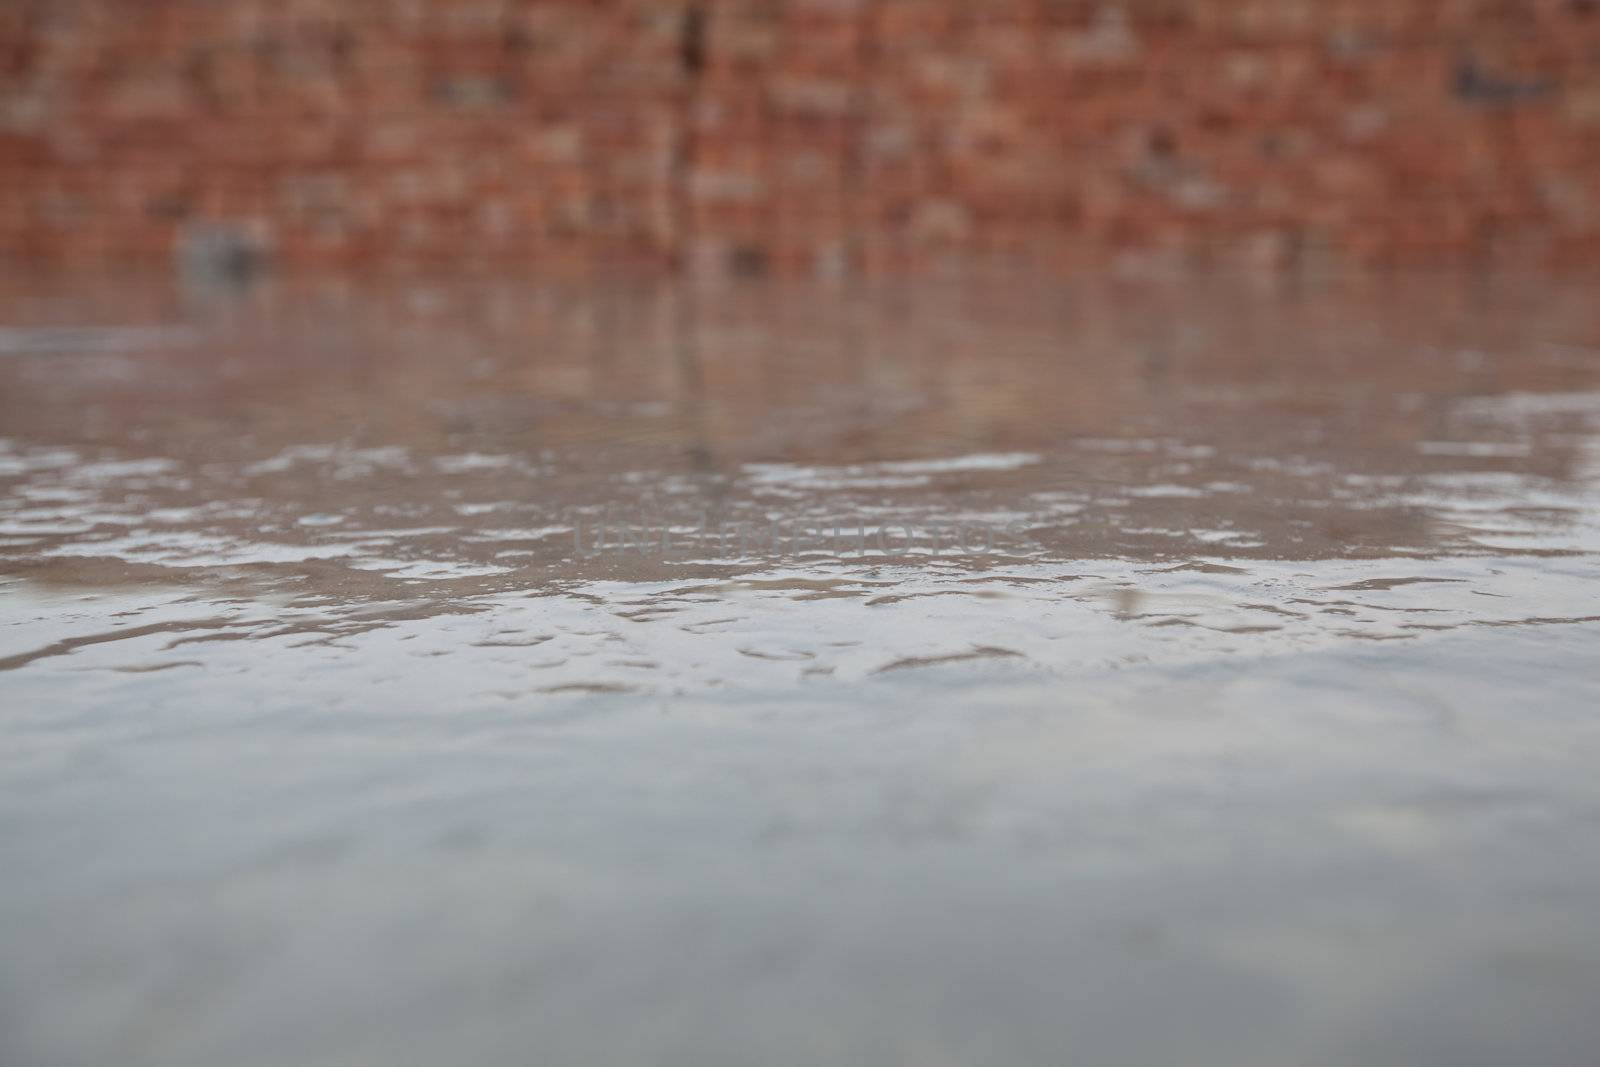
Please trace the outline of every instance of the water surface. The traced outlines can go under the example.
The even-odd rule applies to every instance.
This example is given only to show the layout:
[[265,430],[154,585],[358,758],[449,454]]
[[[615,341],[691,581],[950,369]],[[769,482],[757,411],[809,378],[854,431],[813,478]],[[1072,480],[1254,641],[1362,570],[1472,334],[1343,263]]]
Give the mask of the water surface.
[[1398,276],[1357,281],[933,282],[855,290],[443,281],[274,283],[242,294],[181,292],[153,282],[9,280],[0,346],[0,1060],[23,1063],[1094,1064],[1592,1063],[1600,971],[1600,719],[1600,315],[1589,284]]

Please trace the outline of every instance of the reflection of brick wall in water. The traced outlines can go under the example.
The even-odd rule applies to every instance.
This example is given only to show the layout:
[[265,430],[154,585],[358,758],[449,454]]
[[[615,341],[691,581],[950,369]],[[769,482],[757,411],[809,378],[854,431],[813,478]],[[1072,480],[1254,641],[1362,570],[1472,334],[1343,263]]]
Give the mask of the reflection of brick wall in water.
[[684,264],[711,271],[839,274],[921,267],[966,257],[1071,260],[1114,252],[1174,261],[1582,261],[1600,258],[1600,0],[487,0],[8,0],[0,5],[0,256],[47,261],[166,261],[179,250],[254,245],[286,262],[323,265]]

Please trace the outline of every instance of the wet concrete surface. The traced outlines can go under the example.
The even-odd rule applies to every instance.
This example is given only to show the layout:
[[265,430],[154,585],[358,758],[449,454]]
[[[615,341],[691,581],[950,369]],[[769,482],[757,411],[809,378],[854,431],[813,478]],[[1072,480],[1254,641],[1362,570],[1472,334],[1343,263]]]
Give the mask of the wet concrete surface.
[[906,283],[859,289],[443,281],[269,283],[244,293],[185,293],[155,282],[8,279],[0,354],[0,1061],[24,1063],[1345,1064],[1591,1064],[1600,973],[1600,666],[1600,310],[1589,282],[1405,276],[1292,283],[1251,280]]

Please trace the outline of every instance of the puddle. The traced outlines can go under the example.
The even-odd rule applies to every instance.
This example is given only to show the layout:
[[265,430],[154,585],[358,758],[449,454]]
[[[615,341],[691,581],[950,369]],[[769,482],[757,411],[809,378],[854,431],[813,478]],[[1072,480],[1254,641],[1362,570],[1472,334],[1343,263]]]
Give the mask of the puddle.
[[1392,277],[1301,286],[923,283],[848,293],[796,288],[553,287],[501,282],[275,283],[225,303],[196,304],[154,285],[13,283],[0,343],[0,910],[0,1059],[28,1062],[393,1062],[704,1063],[1090,1062],[1424,1062],[1489,1048],[1488,1062],[1556,1063],[1600,1037],[1581,991],[1600,981],[1596,758],[1600,756],[1600,318],[1589,285]]

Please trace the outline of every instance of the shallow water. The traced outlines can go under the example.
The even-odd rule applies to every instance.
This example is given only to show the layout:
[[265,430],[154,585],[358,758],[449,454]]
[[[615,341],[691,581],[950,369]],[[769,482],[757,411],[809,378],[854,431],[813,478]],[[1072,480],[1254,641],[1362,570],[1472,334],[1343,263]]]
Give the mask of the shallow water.
[[920,283],[861,291],[463,282],[279,283],[236,294],[175,291],[157,283],[9,280],[0,339],[0,1060],[8,1063],[1089,1064],[1591,1064],[1600,978],[1600,666],[1600,312],[1591,284],[1407,277],[1284,285],[1265,281]]

